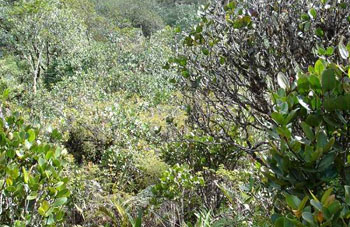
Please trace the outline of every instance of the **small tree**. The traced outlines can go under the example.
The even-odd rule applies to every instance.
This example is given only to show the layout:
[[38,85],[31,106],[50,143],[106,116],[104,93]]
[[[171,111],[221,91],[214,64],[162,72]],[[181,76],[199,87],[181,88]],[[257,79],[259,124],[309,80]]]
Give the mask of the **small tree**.
[[[190,121],[210,135],[223,141],[235,145],[238,149],[248,152],[256,158],[254,150],[258,151],[262,144],[257,139],[265,140],[265,132],[274,121],[270,116],[273,107],[270,93],[278,88],[277,73],[284,73],[287,81],[294,81],[298,71],[307,69],[308,65],[313,64],[321,54],[332,52],[328,47],[333,47],[337,45],[342,37],[350,37],[348,29],[349,23],[349,4],[345,1],[267,1],[241,1],[230,1],[226,4],[219,1],[214,4],[204,7],[201,21],[185,38],[176,58],[170,60],[170,63],[175,63],[182,76],[181,85],[187,98],[187,109],[190,116]],[[245,145],[235,143],[234,133],[235,127],[239,128],[240,134],[246,141]],[[329,59],[339,62],[345,62],[338,55],[330,53]]]
[[26,60],[29,67],[29,70],[32,77],[33,90],[36,94],[39,79],[43,73],[49,69],[59,59],[65,59],[66,62],[70,61],[70,66],[75,64],[73,56],[77,55],[87,43],[86,30],[83,22],[75,17],[73,11],[64,7],[59,1],[38,0],[36,1],[21,1],[16,3],[7,10],[6,21],[8,25],[11,37],[10,41],[15,50],[22,58]]

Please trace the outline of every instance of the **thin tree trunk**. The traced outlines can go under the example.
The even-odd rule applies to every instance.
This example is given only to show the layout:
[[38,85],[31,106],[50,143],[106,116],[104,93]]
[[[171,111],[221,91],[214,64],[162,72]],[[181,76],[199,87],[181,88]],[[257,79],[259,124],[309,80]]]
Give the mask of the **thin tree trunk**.
[[34,69],[33,76],[33,91],[35,95],[37,92],[37,83],[38,79],[40,76],[40,68],[42,57],[42,55],[44,44],[39,52],[38,61],[37,59],[36,65]]

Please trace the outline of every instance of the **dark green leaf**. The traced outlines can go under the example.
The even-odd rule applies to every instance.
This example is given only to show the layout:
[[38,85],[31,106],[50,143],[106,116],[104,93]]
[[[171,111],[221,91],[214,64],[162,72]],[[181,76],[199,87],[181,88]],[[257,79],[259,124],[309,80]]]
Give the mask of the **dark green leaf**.
[[286,194],[288,195],[284,196],[286,197],[286,201],[289,207],[293,209],[293,210],[297,210],[301,202],[299,198],[293,195]]
[[56,199],[52,206],[53,207],[57,207],[61,206],[67,202],[67,198],[65,197],[60,198]]
[[323,71],[322,76],[322,87],[325,91],[329,91],[335,88],[336,84],[336,82],[335,73],[333,69],[327,69]]
[[326,201],[331,194],[333,190],[333,188],[329,188],[329,189],[325,191],[321,199],[321,203],[324,204],[325,204]]
[[311,141],[313,141],[315,137],[314,133],[313,133],[312,129],[309,125],[304,122],[302,122],[301,125],[304,132],[307,138]]

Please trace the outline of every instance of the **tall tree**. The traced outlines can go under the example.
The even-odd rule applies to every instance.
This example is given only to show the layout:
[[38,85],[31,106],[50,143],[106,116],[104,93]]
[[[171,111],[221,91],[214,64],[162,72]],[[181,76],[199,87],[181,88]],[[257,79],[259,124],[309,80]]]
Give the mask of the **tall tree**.
[[29,1],[21,1],[17,3],[7,11],[6,21],[9,25],[11,38],[10,41],[15,51],[27,62],[32,79],[33,92],[37,93],[38,81],[41,76],[51,65],[56,59],[61,58],[71,59],[87,45],[87,37],[86,28],[82,20],[76,17],[71,9],[64,7],[59,1],[53,0],[31,0]]

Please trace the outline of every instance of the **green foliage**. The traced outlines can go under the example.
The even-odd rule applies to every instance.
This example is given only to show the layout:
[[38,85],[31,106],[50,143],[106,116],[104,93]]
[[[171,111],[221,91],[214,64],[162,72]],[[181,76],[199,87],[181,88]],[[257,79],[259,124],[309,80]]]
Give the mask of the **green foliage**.
[[156,2],[153,0],[148,1],[146,5],[143,1],[137,0],[130,0],[128,1],[124,0],[120,0],[114,1],[109,0],[101,2],[101,1],[96,2],[96,7],[98,12],[107,17],[111,17],[115,20],[117,27],[130,27],[141,28],[144,36],[149,37],[153,33],[159,30],[164,27],[164,23],[162,19],[156,11]]
[[282,188],[296,192],[302,192],[306,189],[319,191],[324,183],[329,184],[330,181],[339,178],[342,185],[350,183],[347,177],[347,154],[345,151],[347,147],[347,116],[349,108],[348,101],[348,95],[346,89],[348,77],[347,72],[347,67],[339,66],[319,60],[314,67],[310,67],[308,74],[300,73],[296,82],[291,85],[286,87],[273,94],[275,112],[271,114],[275,123],[270,134],[272,139],[271,142],[272,148],[270,151],[271,157],[267,160],[275,176],[272,176],[267,173],[267,177]]
[[223,165],[228,169],[233,169],[236,167],[237,161],[243,154],[235,151],[235,147],[229,145],[225,145],[218,142],[211,136],[198,136],[201,134],[198,132],[192,132],[189,136],[184,136],[182,141],[171,143],[166,144],[162,151],[162,158],[168,163],[173,165],[177,163],[190,165],[195,171],[201,171],[204,169],[208,168],[212,170],[218,170],[221,165]]
[[64,221],[65,209],[65,205],[70,195],[67,185],[68,179],[62,176],[62,171],[64,167],[64,162],[62,158],[62,148],[41,142],[38,136],[39,130],[25,124],[17,113],[8,116],[0,121],[1,146],[0,159],[0,173],[1,177],[0,184],[0,200],[1,204],[0,209],[0,223],[21,226],[33,225],[50,226],[55,226]]
[[[290,216],[276,220],[276,226],[288,223],[297,226],[303,225],[310,226],[338,225],[342,223],[348,223],[347,216],[348,207],[334,198],[336,197],[346,201],[347,194],[344,198],[344,185],[349,185],[348,154],[348,118],[350,107],[348,91],[348,72],[349,66],[336,65],[321,59],[316,62],[314,67],[310,66],[308,73],[299,73],[296,81],[290,84],[288,80],[283,79],[284,75],[281,74],[282,88],[273,94],[274,106],[274,111],[271,115],[274,121],[270,134],[271,138],[271,148],[267,162],[270,168],[265,174],[270,184],[280,190],[284,190],[292,194],[286,196],[287,204],[293,211],[295,215],[300,222]],[[314,199],[309,201],[313,208],[308,207],[304,208],[311,194]],[[333,184],[335,188],[335,194],[331,196],[331,189],[325,190]],[[315,197],[322,197],[321,203]],[[303,202],[297,197],[304,197]]]
[[159,3],[158,11],[160,16],[161,16],[166,24],[171,26],[180,28],[185,31],[190,29],[191,26],[197,23],[199,19],[199,15],[197,13],[200,4],[203,4],[207,1],[197,0],[191,1],[158,1]]
[[[169,223],[174,222],[178,222],[182,224],[186,221],[194,218],[194,213],[195,209],[199,207],[201,199],[198,192],[205,184],[204,178],[202,177],[200,172],[194,173],[190,170],[188,166],[176,164],[163,173],[159,180],[161,181],[152,187],[152,193],[151,204],[158,205],[160,207],[168,202],[172,202],[178,210],[179,213],[167,214],[167,219],[169,219]],[[172,218],[171,215],[175,215]]]
[[77,128],[72,128],[69,134],[69,138],[65,144],[69,151],[74,157],[78,164],[84,161],[91,161],[96,163],[100,161],[103,151],[112,145],[111,139],[102,134],[103,135],[95,135],[90,133],[95,131],[90,131],[81,126]]
[[224,207],[230,207],[229,209],[222,211],[224,215],[217,214],[218,217],[224,216],[225,220],[236,225],[249,226],[270,226],[270,217],[264,214],[269,213],[273,210],[273,205],[277,205],[271,203],[271,191],[267,188],[266,188],[261,180],[262,174],[262,169],[259,163],[255,163],[248,159],[242,158],[236,165],[240,167],[233,170],[228,170],[222,165],[215,173],[217,178],[216,187],[218,187],[224,198],[226,198]]
[[[223,1],[203,8],[201,20],[183,39],[184,49],[180,49],[175,58],[171,58],[165,68],[175,66],[182,78],[178,80],[184,94],[190,121],[195,128],[199,128],[212,137],[214,141],[223,144],[229,144],[237,150],[247,153],[264,168],[264,182],[277,192],[274,200],[277,213],[284,213],[284,208],[280,192],[287,192],[294,196],[303,198],[311,193],[321,197],[327,187],[334,187],[336,198],[344,200],[343,185],[349,185],[348,158],[348,121],[349,101],[348,95],[349,67],[340,64],[348,64],[349,48],[346,43],[348,20],[343,19],[349,17],[349,4],[345,2],[312,1],[307,3],[303,1],[277,1],[272,4],[262,1],[243,1]],[[316,66],[309,68],[309,72],[301,73],[313,62]],[[332,27],[332,23],[338,24],[337,28]]]
[[114,215],[113,211],[105,208],[106,207],[101,207],[99,208],[99,212],[104,215],[111,219],[113,223],[113,226],[118,227],[116,226],[127,227],[141,227],[142,225],[142,219],[143,211],[139,210],[137,218],[133,218],[130,213],[129,214],[126,206],[128,201],[122,202],[119,200],[115,198],[112,199],[113,208],[117,211],[118,215]]
[[158,182],[158,180],[162,174],[167,168],[167,166],[154,152],[150,151],[150,152],[138,150],[137,151],[129,150],[119,150],[115,147],[113,147],[105,151],[103,155],[101,165],[105,170],[103,174],[108,177],[111,182],[114,183],[113,190],[117,189],[125,191],[130,193],[137,192],[146,188]]
[[[202,9],[200,22],[189,32],[180,34],[185,35],[182,40],[184,48],[177,51],[177,55],[169,60],[167,67],[175,66],[179,76],[178,82],[186,97],[185,101],[188,106],[189,120],[193,124],[217,139],[221,139],[225,143],[232,143],[241,150],[255,156],[255,150],[259,150],[265,144],[266,136],[270,123],[269,115],[274,111],[271,104],[270,93],[277,90],[278,84],[284,83],[277,75],[283,72],[286,76],[286,81],[294,80],[300,69],[305,69],[316,61],[319,55],[335,62],[345,62],[346,52],[343,45],[339,45],[343,58],[335,53],[334,48],[342,38],[348,36],[346,29],[350,22],[343,19],[349,17],[349,4],[345,2],[328,2],[324,4],[318,0],[314,0],[310,2],[300,1],[275,1],[273,4],[265,1],[239,0],[241,1],[219,1],[214,4],[207,5]],[[237,128],[239,137],[231,133],[232,128]],[[243,137],[245,142],[239,143]]]
[[211,214],[211,211],[204,211],[206,210],[199,212],[195,214],[197,218],[197,220],[194,226],[195,227],[209,227],[213,226],[213,218]]
[[50,77],[49,81],[56,81],[57,77],[61,77],[61,74],[70,70],[80,70],[80,65],[79,58],[75,57],[81,53],[83,48],[87,43],[87,39],[85,33],[85,26],[80,18],[74,17],[74,11],[68,8],[64,8],[59,1],[51,1],[41,0],[39,1],[24,1],[16,2],[12,8],[4,15],[5,23],[9,27],[8,32],[10,36],[6,44],[11,46],[21,57],[26,60],[27,70],[31,73],[27,76],[26,80],[31,82],[35,94],[41,78],[41,76]]
[[160,183],[155,186],[152,190],[156,198],[166,198],[174,200],[189,198],[185,195],[186,191],[190,191],[194,188],[198,186],[204,186],[205,183],[203,178],[200,176],[192,175],[189,169],[185,166],[181,166],[177,164],[164,173],[160,179]]
[[[11,100],[0,113],[5,115],[0,133],[0,176],[1,224],[20,226],[58,225],[79,226],[248,226],[341,226],[349,223],[349,138],[350,84],[348,63],[350,48],[348,43],[349,5],[348,1],[303,1],[299,0],[271,1],[250,0],[214,1],[197,12],[198,6],[206,1],[192,0],[102,0],[36,0],[0,1],[0,91]],[[39,127],[27,126],[6,108],[22,111],[23,119]],[[64,161],[59,149],[42,141],[65,146]],[[39,128],[48,128],[49,134],[41,133]],[[275,213],[270,224],[271,213]]]
[[[327,189],[320,199],[316,198],[311,192],[312,198],[310,201],[308,196],[304,197],[302,201],[297,196],[286,194],[286,201],[289,207],[292,211],[292,214],[289,214],[283,217],[276,215],[274,218],[274,225],[278,227],[287,225],[290,226],[346,226],[346,223],[349,223],[349,218],[350,214],[349,207],[349,203],[348,199],[345,200],[345,203],[336,199],[336,196],[332,192],[332,188]],[[349,186],[345,186],[345,198],[348,198],[349,198]]]
[[104,198],[109,192],[104,191],[99,181],[102,177],[98,166],[90,164],[88,165],[79,165],[81,166],[74,165],[74,160],[69,159],[69,165],[67,165],[66,174],[70,179],[69,183],[67,186],[70,191],[71,191],[70,202],[68,206],[69,213],[67,213],[65,224],[70,225],[85,225],[89,223],[102,223],[101,218],[97,216],[96,212],[101,204],[105,204],[108,200]]

